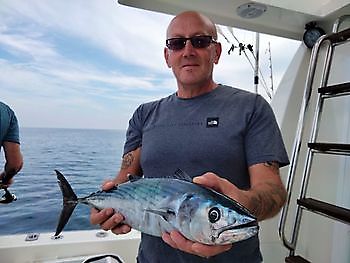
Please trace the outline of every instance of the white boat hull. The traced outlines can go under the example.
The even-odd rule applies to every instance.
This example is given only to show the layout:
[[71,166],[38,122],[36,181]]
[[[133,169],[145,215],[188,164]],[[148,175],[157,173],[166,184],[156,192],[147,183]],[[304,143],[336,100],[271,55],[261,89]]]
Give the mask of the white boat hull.
[[109,232],[98,230],[91,230],[87,231],[71,231],[63,232],[62,238],[56,240],[52,239],[53,233],[41,233],[36,241],[25,241],[26,235],[22,234],[18,235],[1,236],[0,241],[0,261],[4,263],[47,263],[51,262],[60,263],[64,263],[83,262],[83,260],[94,255],[107,254],[113,254],[117,255],[125,262],[136,262],[136,257],[140,240],[140,233],[136,231],[132,231],[124,235],[115,235]]

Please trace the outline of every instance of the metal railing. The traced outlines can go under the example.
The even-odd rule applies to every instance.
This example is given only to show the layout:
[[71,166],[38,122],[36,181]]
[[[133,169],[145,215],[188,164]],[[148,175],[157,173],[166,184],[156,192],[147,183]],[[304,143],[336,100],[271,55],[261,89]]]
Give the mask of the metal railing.
[[[289,171],[286,184],[287,192],[287,198],[286,203],[282,210],[279,225],[279,235],[285,247],[290,250],[290,255],[294,255],[295,250],[300,227],[302,208],[297,206],[296,214],[294,220],[293,227],[291,231],[292,235],[289,240],[286,236],[286,228],[287,216],[289,211],[296,173],[302,142],[305,124],[305,120],[309,109],[312,92],[318,59],[319,52],[324,42],[328,42],[328,47],[326,51],[326,55],[321,80],[321,86],[326,86],[328,79],[333,52],[334,48],[332,43],[345,41],[350,38],[350,29],[348,29],[338,33],[339,26],[345,20],[350,18],[350,15],[345,15],[336,20],[333,26],[333,33],[328,35],[324,35],[319,38],[312,50],[302,102],[300,110],[296,133],[294,142]],[[301,178],[300,199],[305,197],[309,179],[313,152],[308,148],[302,179]],[[319,109],[314,116],[310,140],[311,142],[315,142],[318,130],[318,121],[322,112],[323,100],[322,101],[319,96],[316,105],[316,109]]]

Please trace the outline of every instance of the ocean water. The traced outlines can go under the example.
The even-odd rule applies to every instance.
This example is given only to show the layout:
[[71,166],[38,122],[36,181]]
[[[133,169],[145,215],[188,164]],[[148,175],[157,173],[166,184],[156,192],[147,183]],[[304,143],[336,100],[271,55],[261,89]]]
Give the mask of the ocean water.
[[[0,235],[39,232],[55,232],[62,205],[62,197],[54,170],[59,170],[65,175],[78,197],[87,195],[100,189],[101,184],[107,179],[113,178],[119,170],[126,131],[116,130],[53,129],[49,128],[22,128],[20,132],[21,138],[21,147],[24,158],[24,166],[20,173],[16,175],[14,184],[8,189],[17,196],[17,201],[5,205],[0,203]],[[66,226],[64,231],[75,230],[85,230],[99,228],[90,224],[89,219],[90,207],[80,204],[75,209],[70,220]],[[3,153],[2,151],[0,164],[3,168]]]

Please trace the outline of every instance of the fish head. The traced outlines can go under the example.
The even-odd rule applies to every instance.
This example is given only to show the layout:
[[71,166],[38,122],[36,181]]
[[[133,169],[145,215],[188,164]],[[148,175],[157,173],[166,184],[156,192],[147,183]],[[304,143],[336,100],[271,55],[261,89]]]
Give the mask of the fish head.
[[[179,210],[179,220],[182,220],[179,225],[183,225],[187,224],[187,229],[183,233],[187,238],[197,242],[212,245],[218,245],[229,244],[247,239],[257,234],[259,228],[256,218],[245,208],[233,200],[219,194],[219,196],[214,195],[214,198],[205,198],[193,195],[189,198],[185,199]],[[187,216],[182,216],[185,212]]]

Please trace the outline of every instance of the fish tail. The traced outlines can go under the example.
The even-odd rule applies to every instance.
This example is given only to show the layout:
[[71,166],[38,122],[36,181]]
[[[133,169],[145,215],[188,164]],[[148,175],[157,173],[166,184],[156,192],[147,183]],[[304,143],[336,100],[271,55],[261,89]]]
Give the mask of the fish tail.
[[62,173],[61,173],[57,170],[55,170],[60,188],[62,193],[63,199],[63,206],[58,223],[56,230],[56,232],[54,236],[56,237],[60,234],[64,227],[67,223],[71,215],[75,208],[78,203],[78,199],[76,195],[68,182],[65,178]]

